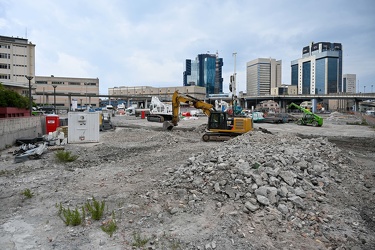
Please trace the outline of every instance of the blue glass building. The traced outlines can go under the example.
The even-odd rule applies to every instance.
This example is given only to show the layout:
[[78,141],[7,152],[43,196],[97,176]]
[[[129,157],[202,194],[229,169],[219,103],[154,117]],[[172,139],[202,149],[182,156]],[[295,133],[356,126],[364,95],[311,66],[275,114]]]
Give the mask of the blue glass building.
[[217,54],[199,54],[194,62],[190,59],[185,60],[185,69],[183,73],[183,86],[189,86],[194,85],[204,87],[206,87],[206,95],[213,94],[218,94],[222,93],[223,86],[222,69],[223,63],[223,59],[219,58]]
[[342,47],[341,43],[317,42],[319,43],[312,43],[308,46],[304,47],[302,51],[302,58],[295,60],[291,62],[291,84],[297,86],[298,86],[298,94],[326,94],[344,92],[344,88],[342,82]]

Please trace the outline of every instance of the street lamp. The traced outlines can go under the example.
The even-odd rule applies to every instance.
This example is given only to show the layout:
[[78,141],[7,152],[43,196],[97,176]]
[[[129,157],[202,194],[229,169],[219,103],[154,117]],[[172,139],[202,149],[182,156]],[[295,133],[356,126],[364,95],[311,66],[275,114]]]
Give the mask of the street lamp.
[[31,117],[32,115],[32,100],[31,85],[31,81],[33,78],[33,76],[24,76],[28,79],[29,83],[29,113]]
[[52,85],[54,89],[54,112],[56,115],[56,89],[57,85],[55,84]]
[[364,93],[366,93],[366,91],[365,90],[366,86],[364,86]]
[[371,93],[373,93],[373,85],[371,85]]

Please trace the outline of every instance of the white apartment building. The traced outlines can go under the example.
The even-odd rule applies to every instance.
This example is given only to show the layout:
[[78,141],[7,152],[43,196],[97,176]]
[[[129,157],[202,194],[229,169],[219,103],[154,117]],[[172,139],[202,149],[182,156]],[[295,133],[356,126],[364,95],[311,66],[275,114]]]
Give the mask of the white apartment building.
[[356,74],[344,74],[343,77],[343,92],[346,93],[356,93]]
[[[36,76],[35,81],[35,89],[34,101],[37,105],[41,106],[46,105],[55,105],[55,97],[56,99],[56,108],[61,109],[70,110],[71,105],[73,101],[76,101],[79,107],[86,106],[99,107],[99,98],[97,95],[99,95],[99,78],[83,78],[61,77],[56,77],[52,75],[50,76]],[[96,95],[96,97],[92,96]]]
[[247,63],[246,74],[247,72],[246,79],[246,87],[247,95],[251,96],[254,95],[271,95],[271,88],[281,87],[282,69],[282,60],[275,61],[277,60],[270,58],[258,58]]
[[108,95],[119,96],[125,96],[129,97],[130,96],[158,96],[162,100],[171,100],[173,94],[176,90],[182,94],[188,94],[198,99],[203,100],[206,98],[206,87],[194,86],[168,87],[162,87],[156,88],[158,87],[142,86],[119,86],[121,87],[108,88]]
[[26,39],[22,38],[14,37],[0,36],[0,82],[5,86],[16,91],[24,96],[28,96],[29,94],[28,86],[29,82],[26,76],[33,76],[31,83],[34,83],[35,73],[35,44],[33,44]]

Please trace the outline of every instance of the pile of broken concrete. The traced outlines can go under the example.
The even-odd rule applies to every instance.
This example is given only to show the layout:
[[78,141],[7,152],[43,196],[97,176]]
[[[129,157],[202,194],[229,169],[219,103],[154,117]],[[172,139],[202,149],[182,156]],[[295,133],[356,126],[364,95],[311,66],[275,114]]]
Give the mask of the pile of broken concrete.
[[214,150],[207,150],[189,158],[187,162],[173,170],[168,179],[164,181],[163,185],[176,188],[183,197],[187,212],[195,212],[204,207],[207,200],[214,200],[218,208],[230,203],[240,204],[239,210],[250,215],[260,212],[274,210],[284,219],[292,221],[296,229],[311,226],[320,222],[327,222],[332,220],[332,214],[319,210],[319,204],[328,203],[325,188],[333,183],[341,183],[337,170],[350,161],[342,155],[341,150],[324,138],[302,139],[293,135],[279,135],[267,134],[256,131],[237,137],[220,145]]

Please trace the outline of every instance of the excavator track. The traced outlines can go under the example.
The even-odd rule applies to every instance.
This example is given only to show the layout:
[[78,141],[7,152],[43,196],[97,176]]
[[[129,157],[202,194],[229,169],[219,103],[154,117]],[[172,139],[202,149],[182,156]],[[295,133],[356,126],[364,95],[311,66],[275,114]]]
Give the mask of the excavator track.
[[226,141],[238,136],[242,134],[238,133],[232,133],[214,132],[207,132],[202,136],[202,140],[206,142],[211,141]]
[[148,115],[147,118],[148,121],[151,122],[156,122],[160,123],[164,122],[164,117],[159,115]]

